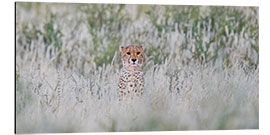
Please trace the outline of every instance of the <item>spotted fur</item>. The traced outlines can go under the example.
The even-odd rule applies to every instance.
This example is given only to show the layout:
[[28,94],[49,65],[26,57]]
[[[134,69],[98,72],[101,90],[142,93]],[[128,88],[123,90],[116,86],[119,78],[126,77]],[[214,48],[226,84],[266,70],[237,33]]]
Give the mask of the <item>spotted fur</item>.
[[120,102],[122,100],[132,99],[135,96],[141,96],[143,93],[144,82],[143,73],[141,69],[143,63],[143,59],[144,55],[143,48],[142,46],[130,45],[126,47],[120,47],[121,55],[123,66],[120,77],[118,85],[118,94]]

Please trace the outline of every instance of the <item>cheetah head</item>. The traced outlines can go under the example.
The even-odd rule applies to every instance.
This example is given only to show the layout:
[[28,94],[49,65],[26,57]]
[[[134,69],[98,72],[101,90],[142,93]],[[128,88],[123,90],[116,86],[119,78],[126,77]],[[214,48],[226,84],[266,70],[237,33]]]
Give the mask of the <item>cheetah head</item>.
[[144,55],[143,48],[142,46],[130,45],[125,47],[121,46],[120,45],[120,49],[122,60],[122,61],[124,68],[128,69],[129,70],[137,70],[141,69],[143,63],[143,59]]

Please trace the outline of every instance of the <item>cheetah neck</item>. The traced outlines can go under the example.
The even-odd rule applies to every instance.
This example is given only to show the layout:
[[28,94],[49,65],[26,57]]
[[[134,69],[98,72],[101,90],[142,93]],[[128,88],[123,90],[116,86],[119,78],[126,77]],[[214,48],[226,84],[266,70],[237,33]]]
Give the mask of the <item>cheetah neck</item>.
[[142,72],[141,68],[139,67],[125,67],[122,69],[126,72]]

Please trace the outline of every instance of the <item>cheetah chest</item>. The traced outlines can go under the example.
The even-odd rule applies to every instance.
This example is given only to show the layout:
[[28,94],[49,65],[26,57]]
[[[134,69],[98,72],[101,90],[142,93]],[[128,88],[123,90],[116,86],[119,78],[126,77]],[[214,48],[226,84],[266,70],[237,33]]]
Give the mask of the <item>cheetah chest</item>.
[[129,76],[126,81],[127,92],[129,93],[129,90],[131,92],[135,92],[136,94],[138,87],[139,89],[140,81],[140,77],[139,77],[136,75],[129,75]]
[[135,95],[140,96],[142,94],[143,90],[143,86],[144,84],[142,72],[126,72],[124,71],[120,78],[119,87],[119,96],[131,96]]

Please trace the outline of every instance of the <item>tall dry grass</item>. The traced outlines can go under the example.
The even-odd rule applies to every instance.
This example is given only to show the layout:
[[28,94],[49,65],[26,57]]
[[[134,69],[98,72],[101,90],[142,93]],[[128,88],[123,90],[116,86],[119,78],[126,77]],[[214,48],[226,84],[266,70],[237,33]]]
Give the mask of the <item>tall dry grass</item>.
[[[86,132],[109,131],[198,130],[237,129],[259,129],[259,123],[259,95],[259,67],[258,56],[259,52],[258,33],[258,7],[225,7],[137,5],[64,4],[50,3],[21,3],[16,3],[16,133],[56,132]],[[122,67],[118,50],[119,45],[125,45],[131,43],[144,44],[146,59],[143,67],[145,82],[145,92],[142,97],[126,103],[118,103],[116,94],[120,68]]]

